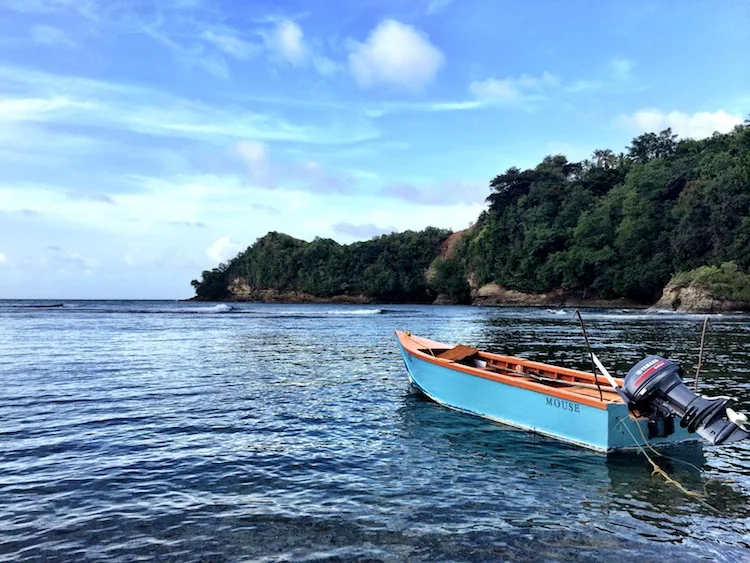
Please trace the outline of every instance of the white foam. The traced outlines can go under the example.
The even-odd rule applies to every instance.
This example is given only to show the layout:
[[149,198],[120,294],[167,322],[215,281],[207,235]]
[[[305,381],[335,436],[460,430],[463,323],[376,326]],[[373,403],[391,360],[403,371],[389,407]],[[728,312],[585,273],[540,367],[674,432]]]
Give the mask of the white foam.
[[382,313],[382,309],[358,309],[350,311],[342,310],[333,311],[329,311],[325,314],[338,315],[367,315],[378,314]]
[[211,307],[201,308],[196,310],[196,312],[203,313],[223,313],[231,311],[234,309],[231,305],[225,304],[219,304]]

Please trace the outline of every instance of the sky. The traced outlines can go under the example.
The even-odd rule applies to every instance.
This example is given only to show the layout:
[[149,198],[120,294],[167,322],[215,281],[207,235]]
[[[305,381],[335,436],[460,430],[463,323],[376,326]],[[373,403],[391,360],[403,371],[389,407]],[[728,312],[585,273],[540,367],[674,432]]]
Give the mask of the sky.
[[572,162],[588,158],[595,149],[625,150],[633,136],[670,127],[681,137],[699,138],[730,130],[750,115],[750,3],[745,0],[572,1],[409,0],[231,1],[215,0],[0,0],[0,298],[96,299],[190,298],[190,280],[232,257],[271,230],[308,240],[321,237],[348,243],[391,232],[436,227],[458,230],[468,227],[484,208],[491,178],[512,166],[532,167],[548,154],[565,154]]

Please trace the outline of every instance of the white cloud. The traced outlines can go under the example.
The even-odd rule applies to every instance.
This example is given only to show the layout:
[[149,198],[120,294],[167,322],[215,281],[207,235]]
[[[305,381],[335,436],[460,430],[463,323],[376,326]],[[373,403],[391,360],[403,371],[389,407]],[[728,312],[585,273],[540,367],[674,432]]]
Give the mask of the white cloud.
[[21,98],[0,98],[0,120],[12,121],[19,120],[37,121],[44,119],[46,114],[60,110],[71,109],[83,109],[90,108],[91,104],[75,101],[63,96],[53,96],[48,98],[33,97]]
[[619,116],[618,121],[625,126],[639,132],[657,132],[668,128],[681,137],[697,138],[698,139],[708,137],[715,132],[726,133],[730,131],[737,125],[743,123],[742,115],[732,115],[721,109],[714,112],[698,112],[689,114],[678,111],[673,111],[666,113],[656,109],[643,109],[631,115]]
[[312,58],[313,66],[319,74],[326,76],[341,71],[343,67],[341,64],[327,57],[321,55],[317,55]]
[[284,20],[279,22],[271,35],[266,38],[267,47],[284,59],[296,65],[304,63],[308,55],[308,50],[304,41],[304,34],[300,26],[295,22],[288,20]]
[[223,142],[244,139],[277,140],[318,143],[342,143],[376,137],[377,133],[369,122],[361,120],[345,120],[339,117],[324,119],[320,116],[308,117],[313,123],[292,123],[273,114],[258,113],[242,105],[206,104],[182,98],[154,89],[0,66],[0,79],[15,91],[27,91],[25,97],[0,98],[0,121],[48,121],[58,125],[93,125],[99,128],[119,129],[149,135]]
[[[585,160],[591,156],[591,149],[587,147],[586,148],[565,142],[554,141],[547,143],[545,154],[548,155],[563,155],[571,162],[577,162]],[[543,158],[543,155],[539,155],[539,159]]]
[[189,63],[195,66],[202,68],[210,74],[218,78],[225,79],[229,78],[229,68],[226,61],[221,55],[209,54],[196,57]]
[[268,161],[268,152],[267,145],[264,143],[253,141],[246,141],[237,143],[236,148],[239,155],[249,164],[256,166],[260,164],[265,165]]
[[115,205],[115,201],[108,195],[102,193],[79,191],[68,191],[67,196],[70,200],[83,201],[87,201],[103,203],[111,205]]
[[357,225],[345,222],[340,222],[331,226],[332,231],[337,234],[352,237],[356,239],[367,239],[384,234],[394,233],[398,231],[394,226],[382,228],[370,223],[366,224]]
[[[14,250],[1,270],[9,275],[0,276],[0,292],[9,297],[102,297],[163,298],[188,297],[191,293],[189,280],[200,275],[200,269],[215,267],[221,260],[231,259],[241,248],[235,241],[252,240],[274,230],[281,230],[295,237],[311,240],[316,236],[333,236],[337,239],[350,240],[352,235],[334,233],[331,226],[343,223],[354,226],[375,225],[393,230],[422,229],[428,226],[457,229],[466,228],[485,207],[484,203],[447,205],[435,205],[435,200],[411,201],[405,199],[395,206],[393,199],[359,187],[345,194],[329,189],[326,196],[283,186],[273,191],[254,188],[231,176],[198,175],[192,176],[179,175],[167,179],[151,177],[131,178],[139,190],[115,195],[117,205],[105,205],[95,201],[67,198],[67,188],[26,184],[13,186],[0,184],[0,200],[9,215],[0,218],[0,227],[11,233],[23,227],[26,236],[13,238]],[[17,263],[15,255],[36,257],[33,264]],[[307,173],[314,176],[320,172],[316,165],[308,162]],[[176,257],[182,253],[185,258],[170,262],[159,257]],[[66,271],[58,275],[39,274],[49,270]],[[206,228],[186,228],[201,223],[209,223]],[[217,252],[209,257],[207,250],[210,246]],[[28,215],[23,210],[35,209],[36,213]],[[455,202],[466,196],[459,194],[454,197]],[[211,225],[221,225],[221,231],[214,230]],[[92,275],[81,276],[87,269]]]
[[31,29],[32,40],[38,44],[56,47],[62,47],[73,48],[77,45],[67,36],[63,30],[52,26],[39,24],[33,26]]
[[123,261],[128,267],[132,267],[136,266],[137,262],[136,257],[139,252],[139,249],[135,249],[137,250],[126,253],[123,257]]
[[385,197],[403,200],[415,204],[420,204],[430,206],[448,206],[482,204],[488,194],[488,189],[484,183],[454,181],[456,180],[444,180],[433,185],[427,186],[415,186],[409,183],[403,182],[392,183],[381,188],[379,193]]
[[471,93],[479,99],[503,103],[515,103],[543,97],[550,90],[561,87],[560,80],[554,75],[546,71],[539,77],[524,75],[517,77],[510,77],[501,79],[491,78],[481,81],[472,81],[469,87]]
[[221,33],[211,30],[206,30],[201,35],[202,38],[215,46],[223,52],[238,59],[246,59],[258,54],[263,47],[244,40],[232,33]]
[[427,15],[433,15],[442,11],[455,1],[453,0],[430,0],[426,10]]
[[6,254],[2,252],[0,252],[0,266],[3,266],[8,264],[8,260]]
[[326,194],[341,193],[352,193],[354,185],[351,179],[329,172],[323,165],[315,161],[275,163],[271,160],[268,146],[264,143],[253,141],[245,141],[234,144],[234,151],[246,167],[254,187],[274,190],[279,189]]
[[240,245],[233,242],[231,240],[228,236],[222,236],[215,241],[211,246],[206,249],[206,256],[212,263],[217,264],[228,260],[235,257],[241,249]]
[[620,82],[626,81],[630,79],[632,74],[632,70],[636,64],[632,61],[621,58],[614,58],[610,64],[613,77]]
[[275,187],[275,178],[274,180],[267,144],[256,141],[243,141],[235,144],[234,149],[236,153],[244,163],[253,182],[264,187]]
[[458,101],[436,102],[429,103],[423,106],[427,111],[457,111],[472,110],[480,108],[486,104],[479,100],[469,100],[467,101]]
[[426,34],[413,27],[394,20],[385,20],[374,29],[364,43],[357,43],[349,57],[349,67],[358,84],[365,88],[380,84],[402,88],[412,92],[419,91],[432,81],[445,62],[445,58],[442,52],[430,42]]
[[99,262],[95,259],[83,255],[79,252],[62,249],[56,246],[49,246],[47,249],[47,256],[41,258],[44,263],[59,271],[70,271],[71,267],[75,271],[82,271],[88,275],[93,274],[94,270],[98,268]]

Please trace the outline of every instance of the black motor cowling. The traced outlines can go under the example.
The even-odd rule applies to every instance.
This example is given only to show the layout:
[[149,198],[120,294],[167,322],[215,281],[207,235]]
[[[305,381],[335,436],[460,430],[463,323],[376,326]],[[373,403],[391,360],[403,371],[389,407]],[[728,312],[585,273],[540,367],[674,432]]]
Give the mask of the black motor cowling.
[[680,424],[691,432],[697,432],[707,440],[714,444],[719,444],[738,441],[750,437],[750,431],[747,426],[747,417],[743,414],[738,414],[730,408],[732,400],[725,397],[709,398],[697,396],[682,382],[682,370],[678,364],[670,360],[657,356],[649,356],[631,368],[624,380],[623,390],[628,399],[630,408],[654,419],[675,415],[681,418]]

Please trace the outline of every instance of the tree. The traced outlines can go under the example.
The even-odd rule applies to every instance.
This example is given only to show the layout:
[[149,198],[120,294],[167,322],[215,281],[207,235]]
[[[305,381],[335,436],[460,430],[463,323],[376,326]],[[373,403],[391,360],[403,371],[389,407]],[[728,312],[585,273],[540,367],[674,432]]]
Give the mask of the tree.
[[593,156],[595,160],[598,167],[608,169],[614,167],[616,161],[614,152],[608,149],[604,150],[600,149],[594,150]]
[[677,135],[673,134],[671,128],[667,128],[657,135],[654,133],[646,133],[634,138],[630,147],[628,147],[628,156],[638,162],[645,163],[652,159],[671,156],[676,151],[677,143]]

